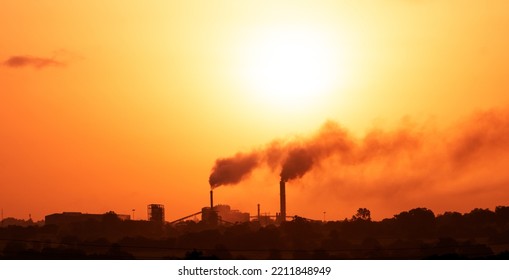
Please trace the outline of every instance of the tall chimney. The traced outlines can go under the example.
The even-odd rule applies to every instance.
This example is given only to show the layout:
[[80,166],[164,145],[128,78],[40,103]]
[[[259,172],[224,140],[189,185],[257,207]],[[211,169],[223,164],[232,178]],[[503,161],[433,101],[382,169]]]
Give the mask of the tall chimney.
[[260,221],[260,217],[261,219],[260,214],[260,204],[257,204],[257,216],[259,223]]
[[213,210],[213,190],[210,190],[210,209]]
[[280,222],[282,222],[286,221],[286,204],[285,185],[285,181],[281,180],[280,183]]

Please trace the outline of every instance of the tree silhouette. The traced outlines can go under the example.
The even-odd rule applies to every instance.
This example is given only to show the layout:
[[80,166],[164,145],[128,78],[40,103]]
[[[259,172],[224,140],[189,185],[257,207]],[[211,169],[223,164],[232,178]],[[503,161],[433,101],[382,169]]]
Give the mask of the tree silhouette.
[[405,233],[410,237],[418,237],[431,236],[435,231],[435,217],[434,213],[430,210],[426,208],[414,208],[407,212],[407,211],[402,212],[394,216],[397,224],[399,228],[400,232]]
[[370,210],[366,208],[359,208],[356,213],[356,214],[352,216],[352,220],[354,221],[358,220],[371,221]]

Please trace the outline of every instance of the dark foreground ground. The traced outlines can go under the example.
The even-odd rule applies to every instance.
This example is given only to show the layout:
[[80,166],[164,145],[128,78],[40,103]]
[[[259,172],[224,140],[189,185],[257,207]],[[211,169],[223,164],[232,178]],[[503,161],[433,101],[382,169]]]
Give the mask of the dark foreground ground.
[[114,215],[105,214],[101,221],[89,221],[58,226],[54,225],[5,226],[0,228],[0,259],[191,259],[509,259],[509,207],[499,206],[494,212],[487,209],[475,209],[465,214],[450,212],[435,216],[433,212],[425,208],[417,208],[397,214],[393,218],[380,221],[370,221],[369,212],[361,210],[349,220],[324,222],[312,221],[298,217],[282,224],[261,226],[258,222],[222,225],[213,225],[200,222],[184,222],[172,225],[164,225],[143,221],[121,221]]

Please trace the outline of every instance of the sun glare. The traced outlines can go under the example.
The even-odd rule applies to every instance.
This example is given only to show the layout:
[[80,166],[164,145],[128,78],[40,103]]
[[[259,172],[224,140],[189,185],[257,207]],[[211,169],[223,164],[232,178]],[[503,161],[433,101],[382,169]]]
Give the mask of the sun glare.
[[273,106],[290,108],[296,110],[311,106],[327,92],[331,91],[337,79],[337,70],[334,66],[335,54],[325,35],[318,30],[312,30],[308,28],[272,28],[258,34],[250,41],[249,50],[246,56],[247,62],[244,66],[244,73],[247,86],[260,101]]

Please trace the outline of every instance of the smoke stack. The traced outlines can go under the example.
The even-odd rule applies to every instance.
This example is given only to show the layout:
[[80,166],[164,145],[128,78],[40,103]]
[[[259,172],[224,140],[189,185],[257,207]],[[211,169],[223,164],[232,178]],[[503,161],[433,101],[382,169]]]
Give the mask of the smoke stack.
[[260,204],[257,204],[257,214],[258,220],[259,222],[261,217],[260,216]]
[[286,221],[286,204],[285,185],[285,181],[281,180],[280,183],[280,222],[282,222]]
[[210,190],[210,209],[213,210],[213,192],[214,191]]

